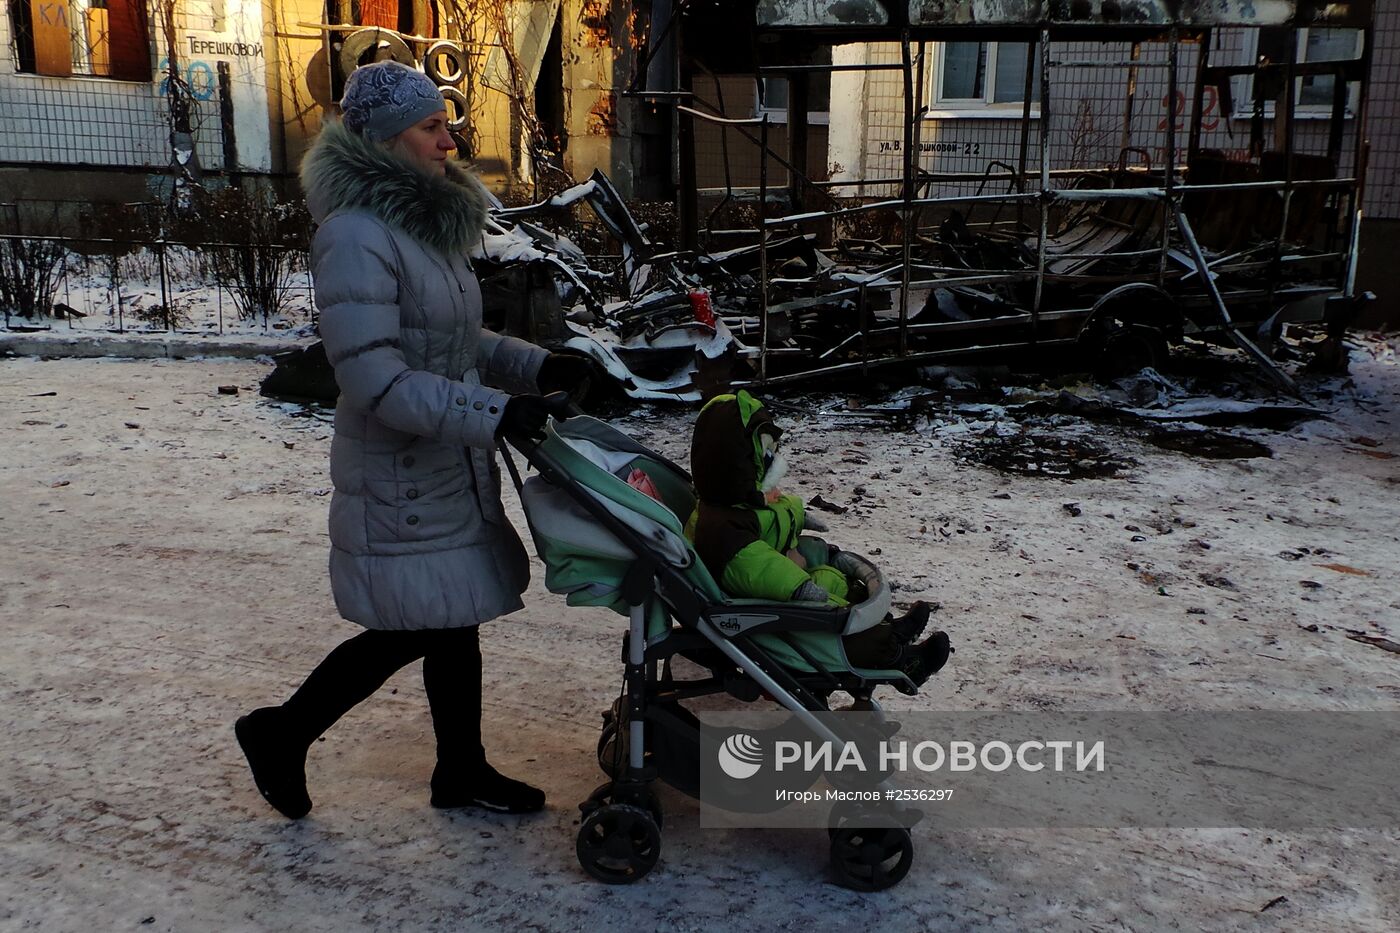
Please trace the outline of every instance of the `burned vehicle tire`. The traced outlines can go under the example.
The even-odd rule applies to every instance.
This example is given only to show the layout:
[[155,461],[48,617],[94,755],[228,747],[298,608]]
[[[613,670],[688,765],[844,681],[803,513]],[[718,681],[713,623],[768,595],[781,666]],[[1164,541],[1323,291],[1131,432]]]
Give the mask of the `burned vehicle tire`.
[[377,27],[367,27],[353,32],[345,39],[338,52],[341,72],[346,78],[361,65],[388,59],[413,67],[417,67],[417,62],[406,42],[395,32]]
[[1183,328],[1181,312],[1172,297],[1156,286],[1143,283],[1131,283],[1112,290],[1098,300],[1078,335],[1079,346],[1096,374],[1104,378],[1114,378],[1137,372],[1146,367],[1160,369],[1168,362],[1171,344],[1181,342]]
[[1107,323],[1091,348],[1093,368],[1096,375],[1110,379],[1133,374],[1145,368],[1162,369],[1170,357],[1170,345],[1164,333],[1154,327],[1115,320]]

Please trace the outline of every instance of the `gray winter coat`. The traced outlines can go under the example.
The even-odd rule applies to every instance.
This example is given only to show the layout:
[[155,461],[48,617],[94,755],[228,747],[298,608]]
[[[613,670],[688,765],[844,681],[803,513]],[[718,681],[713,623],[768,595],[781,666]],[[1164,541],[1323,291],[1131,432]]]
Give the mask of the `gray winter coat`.
[[312,263],[321,335],[340,390],[331,451],[330,572],[335,603],[342,617],[376,630],[467,627],[518,609],[529,578],[527,553],[503,512],[493,438],[510,393],[537,392],[535,377],[547,352],[531,344],[482,329],[480,289],[463,253],[481,237],[487,199],[479,181],[449,162],[447,178],[433,177],[336,124],[328,124],[304,161],[301,178],[318,228],[313,241]]

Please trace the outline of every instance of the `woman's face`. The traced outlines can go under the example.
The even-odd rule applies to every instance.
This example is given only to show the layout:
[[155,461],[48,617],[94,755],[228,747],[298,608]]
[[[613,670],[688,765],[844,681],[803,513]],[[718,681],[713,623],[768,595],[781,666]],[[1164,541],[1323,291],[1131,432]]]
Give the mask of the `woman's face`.
[[455,150],[455,144],[447,128],[446,111],[428,117],[400,133],[394,142],[401,152],[430,173],[440,175],[446,175],[446,162],[451,152]]

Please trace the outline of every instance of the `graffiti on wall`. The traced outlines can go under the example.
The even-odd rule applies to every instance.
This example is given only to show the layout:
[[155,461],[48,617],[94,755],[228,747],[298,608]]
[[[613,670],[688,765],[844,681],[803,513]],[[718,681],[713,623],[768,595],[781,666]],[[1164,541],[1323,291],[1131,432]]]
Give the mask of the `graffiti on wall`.
[[[262,43],[240,41],[218,34],[189,33],[184,37],[188,58],[177,62],[177,69],[191,97],[198,101],[213,100],[218,90],[217,67],[215,62],[219,60],[232,60],[246,65],[263,56]],[[169,96],[170,64],[169,56],[163,56],[158,63],[157,72],[160,76],[159,96]]]

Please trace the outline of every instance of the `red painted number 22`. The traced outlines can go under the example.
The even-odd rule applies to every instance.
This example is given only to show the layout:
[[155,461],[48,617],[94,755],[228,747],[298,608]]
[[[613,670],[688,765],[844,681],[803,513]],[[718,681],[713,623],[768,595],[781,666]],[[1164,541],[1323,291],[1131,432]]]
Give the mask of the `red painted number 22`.
[[[1175,106],[1172,106],[1171,94],[1165,94],[1161,101],[1162,108],[1169,109],[1169,115],[1159,119],[1158,129],[1165,131],[1168,127],[1170,118],[1174,123],[1176,131],[1184,129],[1183,116],[1187,109],[1187,100],[1185,91],[1178,90],[1175,94]],[[1218,90],[1213,86],[1207,85],[1204,89],[1201,128],[1206,131],[1213,131],[1220,125],[1219,117],[1215,115],[1218,105]]]

